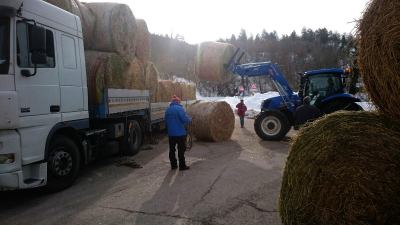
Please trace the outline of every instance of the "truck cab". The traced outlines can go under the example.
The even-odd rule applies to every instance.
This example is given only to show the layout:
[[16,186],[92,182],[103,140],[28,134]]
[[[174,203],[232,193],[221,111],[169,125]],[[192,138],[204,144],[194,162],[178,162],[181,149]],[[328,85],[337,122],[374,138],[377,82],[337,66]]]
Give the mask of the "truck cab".
[[[54,173],[53,179],[75,176],[80,167],[71,167],[72,163],[82,159],[79,154],[68,151],[62,149],[63,143],[78,149],[80,139],[73,131],[89,128],[89,120],[83,43],[80,19],[76,16],[40,0],[5,0],[0,2],[0,133],[0,189],[21,189],[41,186],[47,184],[48,172]],[[61,147],[56,151],[50,151],[51,145]]]

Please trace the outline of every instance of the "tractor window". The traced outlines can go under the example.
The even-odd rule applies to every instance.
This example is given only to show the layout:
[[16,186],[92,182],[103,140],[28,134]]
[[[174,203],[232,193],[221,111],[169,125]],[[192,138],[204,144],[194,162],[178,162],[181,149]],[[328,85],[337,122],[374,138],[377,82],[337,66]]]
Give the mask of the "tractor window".
[[306,95],[310,96],[312,100],[312,102],[314,102],[318,99],[326,98],[335,94],[343,93],[343,86],[342,84],[340,75],[334,74],[322,74],[318,75],[313,75],[309,77],[309,81],[306,87]]
[[9,69],[10,48],[10,19],[8,18],[0,18],[0,74],[7,74]]

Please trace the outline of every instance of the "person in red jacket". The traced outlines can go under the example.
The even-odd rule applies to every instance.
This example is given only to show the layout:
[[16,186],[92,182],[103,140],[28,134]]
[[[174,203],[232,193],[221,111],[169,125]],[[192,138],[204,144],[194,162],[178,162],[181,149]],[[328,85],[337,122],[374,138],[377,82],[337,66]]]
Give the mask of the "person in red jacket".
[[247,110],[247,108],[245,104],[244,105],[244,100],[242,99],[239,101],[241,102],[236,105],[237,111],[237,113],[240,119],[240,124],[242,129],[244,126],[244,119],[245,113]]

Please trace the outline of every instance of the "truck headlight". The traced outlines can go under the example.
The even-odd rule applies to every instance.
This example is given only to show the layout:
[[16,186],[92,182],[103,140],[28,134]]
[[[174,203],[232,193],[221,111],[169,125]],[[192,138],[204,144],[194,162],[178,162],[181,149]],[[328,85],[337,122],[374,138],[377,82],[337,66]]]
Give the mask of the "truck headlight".
[[0,164],[10,164],[15,162],[15,154],[0,154]]

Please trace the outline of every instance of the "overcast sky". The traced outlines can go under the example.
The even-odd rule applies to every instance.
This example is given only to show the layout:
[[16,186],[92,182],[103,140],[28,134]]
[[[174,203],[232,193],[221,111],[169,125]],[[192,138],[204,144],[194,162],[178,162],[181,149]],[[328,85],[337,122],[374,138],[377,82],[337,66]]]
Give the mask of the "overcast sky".
[[164,34],[182,35],[186,41],[193,44],[205,41],[214,41],[220,38],[228,38],[233,34],[237,35],[242,28],[246,29],[248,35],[252,34],[255,35],[265,29],[269,32],[276,30],[279,35],[289,34],[294,30],[299,33],[303,27],[314,29],[326,27],[329,30],[337,31],[341,33],[347,33],[354,32],[355,21],[359,19],[366,5],[370,1],[366,0],[264,0],[149,0],[81,0],[88,2],[117,2],[129,4],[136,18],[141,18],[146,20],[151,33]]

